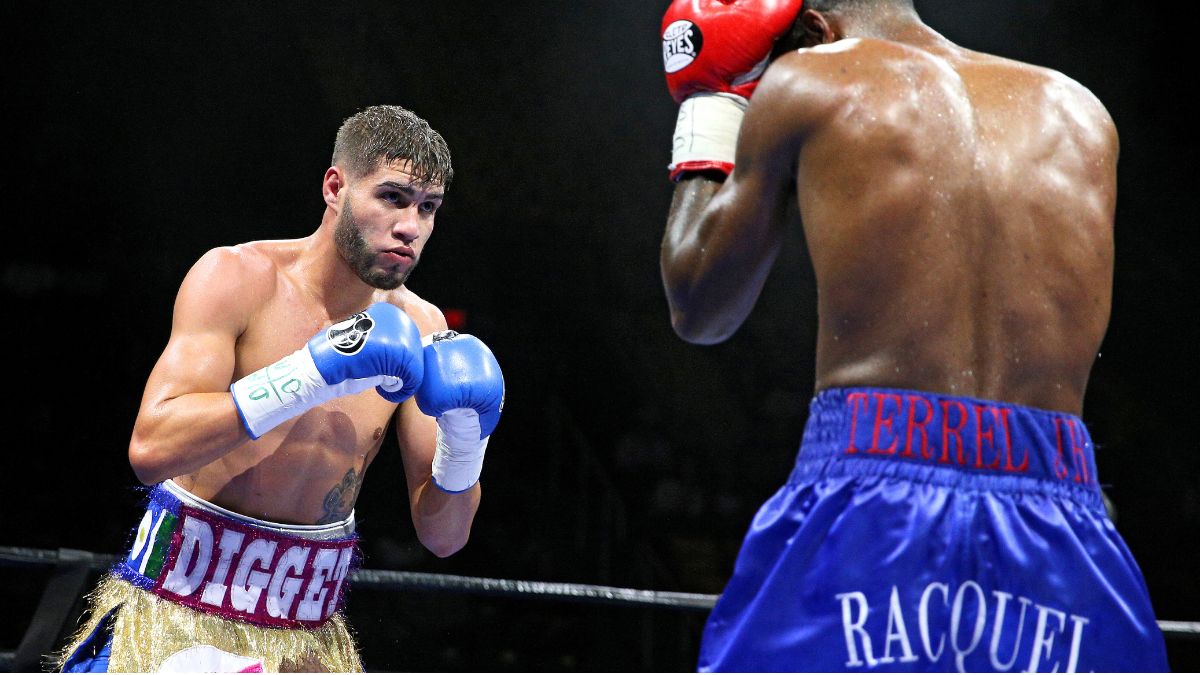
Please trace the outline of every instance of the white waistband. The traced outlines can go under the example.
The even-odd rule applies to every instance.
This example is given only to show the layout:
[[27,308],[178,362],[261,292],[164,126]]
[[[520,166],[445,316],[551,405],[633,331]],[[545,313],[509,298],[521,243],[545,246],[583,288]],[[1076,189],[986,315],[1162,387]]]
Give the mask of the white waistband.
[[169,479],[162,483],[164,488],[187,505],[210,513],[282,534],[317,541],[348,538],[355,532],[355,517],[353,511],[343,520],[334,523],[314,525],[299,525],[279,523],[257,519],[237,513],[211,503],[194,495]]

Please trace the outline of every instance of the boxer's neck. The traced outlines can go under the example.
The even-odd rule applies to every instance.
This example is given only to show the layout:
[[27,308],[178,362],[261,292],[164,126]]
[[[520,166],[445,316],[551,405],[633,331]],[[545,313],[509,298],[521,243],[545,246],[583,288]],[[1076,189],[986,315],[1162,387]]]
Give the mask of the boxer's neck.
[[295,267],[307,291],[329,312],[331,317],[338,317],[366,306],[373,301],[376,289],[362,281],[338,250],[334,237],[334,223],[323,220],[321,226],[306,240]]
[[868,12],[837,16],[835,29],[842,38],[867,38],[880,39],[923,47],[934,45],[951,45],[947,39],[922,22],[914,10],[899,6],[883,5],[878,8]]

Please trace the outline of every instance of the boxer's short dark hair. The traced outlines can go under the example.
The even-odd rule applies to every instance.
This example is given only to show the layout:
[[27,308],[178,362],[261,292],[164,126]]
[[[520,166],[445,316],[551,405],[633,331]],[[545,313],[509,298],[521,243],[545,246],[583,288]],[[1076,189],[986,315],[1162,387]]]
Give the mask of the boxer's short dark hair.
[[801,9],[811,9],[823,12],[841,9],[864,9],[882,5],[898,5],[904,7],[913,8],[913,0],[805,0]]
[[411,164],[410,172],[417,181],[448,186],[454,176],[449,149],[443,137],[423,119],[403,107],[394,105],[376,105],[364,109],[344,121],[337,133],[332,160],[333,164],[346,170],[351,176],[359,177],[370,173],[382,164],[408,160]]

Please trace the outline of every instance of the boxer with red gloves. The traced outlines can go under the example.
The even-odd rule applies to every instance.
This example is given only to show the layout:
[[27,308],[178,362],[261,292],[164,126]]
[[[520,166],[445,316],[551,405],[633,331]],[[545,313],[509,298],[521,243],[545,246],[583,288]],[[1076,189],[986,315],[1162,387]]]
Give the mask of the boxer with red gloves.
[[663,57],[668,88],[675,101],[681,104],[678,114],[670,168],[672,180],[687,172],[712,170],[728,174],[732,169],[737,136],[746,105],[764,70],[777,40],[791,31],[801,5],[800,0],[675,0],[666,11],[662,25]]
[[[1088,375],[1109,318],[1118,139],[1111,118],[1090,91],[1060,73],[960,48],[923,23],[910,0],[757,0],[675,0],[664,18],[662,35],[668,90],[681,104],[672,152],[674,197],[662,245],[661,269],[674,329],[686,341],[709,345],[730,338],[753,308],[790,227],[803,227],[817,287],[816,391],[793,474],[756,516],[702,638],[699,668],[706,671],[1164,671],[1165,649],[1140,572],[1104,510],[1090,438],[1080,416]],[[779,38],[794,34],[804,47],[788,52]]]

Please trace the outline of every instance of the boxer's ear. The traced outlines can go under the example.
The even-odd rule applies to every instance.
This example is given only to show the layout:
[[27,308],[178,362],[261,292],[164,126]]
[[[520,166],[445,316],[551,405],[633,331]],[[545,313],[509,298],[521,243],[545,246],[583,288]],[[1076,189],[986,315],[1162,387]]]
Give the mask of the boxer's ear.
[[788,32],[786,33],[777,40],[770,56],[772,61],[782,55],[810,45],[805,42],[805,36],[806,32],[801,18],[803,11],[797,16]]
[[823,44],[828,44],[837,40],[838,38],[830,24],[829,20],[823,13],[809,9],[802,11],[798,22],[803,33],[802,41],[805,48]]
[[333,209],[335,212],[339,210],[339,198],[342,190],[346,187],[347,183],[344,171],[339,167],[333,166],[328,168],[323,178],[322,189],[323,200],[329,208]]

